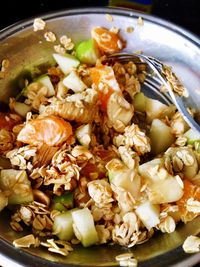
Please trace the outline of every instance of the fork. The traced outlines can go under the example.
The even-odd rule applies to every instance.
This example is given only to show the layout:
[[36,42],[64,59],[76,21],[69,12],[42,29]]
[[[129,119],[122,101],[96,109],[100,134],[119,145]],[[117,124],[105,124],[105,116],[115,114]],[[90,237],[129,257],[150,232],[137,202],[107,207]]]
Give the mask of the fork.
[[[127,62],[131,61],[137,64],[145,63],[149,69],[145,72],[146,76],[145,83],[148,88],[153,91],[169,104],[174,103],[179,111],[182,115],[184,119],[188,124],[191,128],[199,132],[200,132],[200,126],[194,119],[191,115],[188,110],[189,106],[185,106],[184,98],[189,97],[186,88],[182,84],[178,78],[175,73],[173,73],[171,68],[163,63],[157,59],[153,57],[142,54],[130,53],[116,53],[108,56],[108,61]],[[167,90],[168,94],[164,94],[160,89],[163,85]]]

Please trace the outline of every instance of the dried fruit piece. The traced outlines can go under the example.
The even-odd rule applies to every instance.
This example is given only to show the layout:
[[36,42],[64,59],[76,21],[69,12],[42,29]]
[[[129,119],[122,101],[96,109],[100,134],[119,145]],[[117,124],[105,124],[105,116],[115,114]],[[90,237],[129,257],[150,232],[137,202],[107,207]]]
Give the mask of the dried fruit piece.
[[0,129],[4,129],[10,131],[8,130],[12,130],[13,127],[17,124],[21,122],[21,117],[15,114],[12,114],[0,112]]

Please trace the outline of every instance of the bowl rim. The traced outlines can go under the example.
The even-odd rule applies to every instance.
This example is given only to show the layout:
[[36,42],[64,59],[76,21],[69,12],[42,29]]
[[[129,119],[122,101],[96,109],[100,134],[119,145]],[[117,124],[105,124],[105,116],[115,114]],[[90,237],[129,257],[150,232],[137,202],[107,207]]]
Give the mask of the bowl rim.
[[[130,9],[125,8],[103,7],[89,7],[85,8],[76,8],[64,9],[56,11],[38,14],[38,16],[47,22],[50,20],[68,16],[76,15],[91,14],[104,14],[118,15],[131,18],[137,18],[140,16],[147,21],[158,25],[176,33],[189,41],[200,48],[200,38],[195,34],[186,29],[171,22],[167,20],[161,18],[154,15],[144,13]],[[17,249],[5,239],[0,238],[0,255],[1,255],[10,260],[14,259],[16,263],[21,264],[24,266],[39,267],[48,266],[55,267],[70,266],[74,266],[80,267],[80,265],[71,264],[69,265],[51,261],[40,257],[36,257],[26,251]],[[186,255],[183,252],[181,245],[175,249],[164,254],[155,257],[149,260],[155,265],[158,258],[163,264],[167,258],[171,257],[171,253],[178,254],[181,261],[176,262],[170,267],[186,267],[192,264],[200,263],[200,254],[187,254],[187,257],[181,259],[181,255]],[[17,22],[0,30],[0,43],[18,32],[27,28],[32,27],[34,18],[37,16],[33,16],[26,19]],[[141,263],[141,267],[145,267],[149,266],[146,261]]]
[[106,14],[110,12],[113,15],[117,15],[126,16],[134,18],[138,18],[141,15],[143,19],[161,26],[173,31],[178,34],[197,45],[200,46],[200,37],[196,34],[186,29],[185,28],[170,21],[151,14],[147,14],[142,12],[131,9],[126,8],[110,7],[94,7],[89,7],[64,9],[55,11],[51,11],[43,13],[38,14],[38,16],[32,16],[26,19],[21,20],[6,27],[0,30],[0,42],[7,38],[19,31],[27,28],[32,26],[34,18],[39,17],[47,21],[57,18],[71,15],[86,14]]

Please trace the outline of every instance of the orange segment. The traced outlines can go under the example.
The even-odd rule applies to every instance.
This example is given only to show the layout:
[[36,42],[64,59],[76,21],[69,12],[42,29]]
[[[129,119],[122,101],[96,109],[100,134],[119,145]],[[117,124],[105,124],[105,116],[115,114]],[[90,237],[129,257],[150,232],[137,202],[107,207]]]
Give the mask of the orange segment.
[[52,116],[47,116],[35,119],[32,120],[28,122],[20,132],[18,135],[17,140],[27,144],[34,145],[38,146],[36,145],[46,144],[50,146],[56,146],[60,145],[66,141],[72,134],[72,128],[70,124],[64,120],[55,116],[51,115]]
[[125,46],[125,42],[120,38],[118,34],[112,32],[104,28],[99,27],[95,27],[97,28],[92,29],[91,34],[92,37],[96,42],[100,50],[105,53],[109,54],[118,52],[124,48]]
[[106,110],[107,104],[107,102],[111,94],[115,91],[120,91],[120,89],[114,74],[112,67],[104,65],[100,66],[98,66],[96,67],[90,68],[90,74],[93,82],[98,90],[99,96],[100,102],[101,100],[101,105],[103,110]]
[[179,206],[179,210],[181,217],[181,219],[185,222],[190,221],[197,216],[195,213],[191,212],[188,211],[186,207],[188,198],[189,199],[192,198],[195,200],[200,201],[200,187],[196,185],[193,185],[190,181],[186,180],[184,182],[184,193],[182,198],[178,201],[177,202],[178,208]]

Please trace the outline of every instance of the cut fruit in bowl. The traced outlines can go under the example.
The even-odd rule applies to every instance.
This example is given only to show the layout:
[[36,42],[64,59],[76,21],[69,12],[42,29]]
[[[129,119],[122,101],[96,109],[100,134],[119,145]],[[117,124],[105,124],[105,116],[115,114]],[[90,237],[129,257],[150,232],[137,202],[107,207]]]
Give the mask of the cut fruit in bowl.
[[[13,264],[56,267],[71,266],[119,266],[119,254],[129,253],[130,261],[138,262],[138,266],[165,267],[178,264],[184,267],[191,263],[199,262],[199,255],[184,254],[181,246],[188,235],[198,235],[200,220],[198,216],[191,222],[178,224],[175,231],[170,234],[158,232],[166,226],[165,217],[168,205],[175,210],[180,206],[185,217],[185,202],[191,211],[191,204],[199,199],[194,188],[189,193],[182,186],[187,178],[180,176],[178,180],[171,172],[164,179],[145,171],[150,168],[154,170],[160,166],[162,176],[165,165],[163,153],[168,146],[177,146],[168,129],[169,123],[166,117],[168,112],[158,115],[157,110],[143,103],[134,105],[125,89],[119,91],[113,82],[111,94],[99,97],[93,106],[97,105],[99,114],[105,116],[110,115],[108,127],[100,128],[99,116],[84,122],[64,119],[55,114],[56,119],[51,118],[55,115],[39,114],[31,105],[32,97],[22,96],[20,103],[26,98],[26,105],[31,108],[32,115],[20,105],[15,106],[13,118],[18,115],[21,120],[10,123],[3,124],[7,119],[3,116],[1,132],[12,140],[8,149],[14,153],[9,154],[13,164],[1,172],[0,195],[0,209],[2,209],[0,217],[0,249],[2,257],[7,257]],[[64,94],[52,74],[48,76],[53,82],[54,92],[47,77],[38,82],[49,88],[48,95],[39,95],[38,100],[44,107],[52,104],[73,102],[74,109],[92,102],[95,98],[84,85],[94,87],[94,82],[85,82],[89,75],[84,72],[83,64],[90,64],[90,68],[97,68],[101,65],[98,53],[93,50],[93,42],[85,43],[78,53],[78,57],[69,50],[62,54],[55,53],[54,48],[58,43],[61,35],[66,34],[77,44],[92,39],[89,31],[93,29],[93,40],[103,56],[122,50],[126,39],[126,51],[141,50],[164,61],[169,57],[199,72],[200,68],[191,54],[190,48],[194,46],[196,54],[200,56],[198,39],[178,27],[143,13],[144,26],[137,26],[137,19],[142,14],[132,11],[106,8],[84,9],[70,10],[44,15],[43,19],[46,23],[46,27],[43,31],[33,32],[33,19],[20,23],[1,32],[1,44],[0,49],[1,61],[8,57],[10,64],[4,79],[0,79],[0,99],[3,104],[20,92],[14,90],[21,80],[35,81],[35,77],[39,77],[43,68],[54,65],[62,74],[59,78],[66,83]],[[55,153],[51,155],[52,166],[40,166],[36,168],[27,163],[36,156],[27,152],[30,148],[38,150],[50,146]],[[152,142],[156,154],[160,152],[159,158],[152,163],[152,156],[147,153],[141,157],[135,150],[138,144],[143,145],[143,137],[149,134],[151,123],[153,128],[150,132]],[[134,132],[128,132],[123,140],[124,128],[145,117],[146,107],[150,118],[147,128]],[[109,180],[105,165],[113,160],[122,158],[125,172],[115,174]],[[188,132],[184,138],[194,150],[199,137]],[[43,36],[47,29],[55,33],[57,37],[56,43],[46,42]],[[13,247],[13,241],[19,245],[26,233],[31,247],[18,249]],[[28,196],[20,195],[15,183],[17,177],[20,178],[20,190],[27,188]],[[132,242],[129,248],[122,246],[105,244],[109,238],[126,245]],[[16,210],[10,204],[23,202],[23,209],[10,219]],[[118,213],[120,201],[131,209],[126,214]],[[130,159],[135,168],[139,168],[140,175],[135,175],[127,166]],[[149,91],[144,95],[160,100],[158,91]],[[130,34],[124,30],[131,25],[135,25],[135,31]],[[116,137],[115,147],[109,145],[109,139]],[[33,224],[36,228],[34,234],[26,229]],[[110,14],[113,18],[112,23],[106,20],[105,14]],[[121,127],[116,127],[115,115],[120,119]],[[112,130],[111,137],[104,138],[110,126]],[[26,128],[23,138],[14,138]],[[176,188],[175,195],[166,189],[170,185],[171,189]],[[111,29],[114,26],[120,29],[120,35]],[[87,182],[94,185],[88,194]],[[25,232],[12,231],[11,226],[21,231],[20,225]],[[141,244],[131,248],[137,238]],[[71,149],[76,147],[76,155],[70,154]],[[64,112],[71,112],[71,116],[76,115],[73,109]],[[32,195],[29,182],[35,188]],[[53,226],[54,236],[48,236]],[[96,180],[102,180],[103,182],[96,186]],[[176,40],[168,43],[164,38]],[[142,233],[137,232],[138,222]],[[156,38],[150,31],[163,38]],[[101,101],[106,108],[100,109]],[[164,105],[168,103],[166,99],[162,98]],[[38,239],[44,246],[38,246]],[[30,76],[35,70],[37,75]],[[51,128],[57,127],[58,133]],[[6,131],[14,133],[8,136]],[[179,50],[174,46],[179,43]],[[94,64],[96,57],[99,64]],[[130,72],[124,79],[129,79]],[[3,158],[8,153],[4,150]],[[53,205],[53,212],[48,212]],[[103,144],[103,148],[95,144]],[[13,151],[11,145],[18,150]],[[195,177],[197,183],[199,173]],[[156,187],[156,179],[160,185]],[[62,154],[57,153],[62,148]],[[194,186],[194,180],[189,182]],[[24,85],[17,89],[24,89]],[[73,89],[70,85],[77,85]],[[170,209],[169,213],[172,218],[172,213]],[[145,162],[150,163],[144,167]],[[94,136],[94,131],[99,132]],[[0,147],[4,147],[4,141]],[[199,152],[195,149],[195,155]],[[37,192],[37,198],[33,193]],[[128,112],[123,111],[127,108]],[[154,230],[155,234],[151,237]]]

